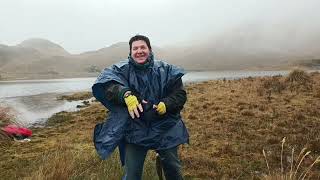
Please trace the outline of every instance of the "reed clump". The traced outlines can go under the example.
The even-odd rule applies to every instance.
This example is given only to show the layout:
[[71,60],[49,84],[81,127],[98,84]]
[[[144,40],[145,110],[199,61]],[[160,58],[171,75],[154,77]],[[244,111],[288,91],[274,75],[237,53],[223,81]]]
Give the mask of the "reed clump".
[[[309,159],[309,165],[307,161],[308,161],[307,157],[311,155],[311,151],[307,151],[307,148],[303,148],[300,152],[298,156],[295,155],[295,150],[296,149],[292,148],[291,155],[289,156],[285,156],[283,152],[284,150],[284,144],[287,138],[283,138],[281,146],[280,161],[280,167],[272,169],[269,165],[267,156],[265,151],[263,148],[263,155],[265,159],[266,165],[268,170],[268,174],[263,176],[263,179],[268,180],[299,180],[310,179],[310,177],[311,169],[320,162],[320,156],[317,157],[313,160]],[[289,166],[285,168],[284,158],[287,157],[289,160]]]

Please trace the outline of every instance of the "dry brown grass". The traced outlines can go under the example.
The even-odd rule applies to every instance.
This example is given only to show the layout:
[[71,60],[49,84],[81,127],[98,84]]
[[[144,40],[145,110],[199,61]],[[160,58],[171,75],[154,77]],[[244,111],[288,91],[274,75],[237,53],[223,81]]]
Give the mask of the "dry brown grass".
[[[33,129],[33,134],[31,142],[23,143],[13,141],[5,147],[0,155],[0,176],[4,179],[17,179],[21,178],[26,179],[47,179],[51,180],[60,179],[120,179],[123,174],[123,170],[120,164],[117,151],[108,161],[100,160],[96,153],[92,143],[92,137],[93,129],[95,124],[104,120],[107,111],[99,104],[95,103],[89,107],[77,112],[70,113],[66,112],[62,112],[55,115],[49,119],[47,128],[41,128]],[[146,161],[144,179],[152,179],[156,174],[154,166],[155,166],[153,158],[154,154],[150,153]]]
[[14,121],[14,117],[12,113],[11,114],[11,109],[8,107],[1,107],[0,105],[0,152],[10,145],[12,142],[11,143],[11,138],[5,133],[1,130],[1,126],[2,127],[8,124],[13,121]]
[[[313,153],[306,156],[300,166],[300,170],[309,166],[320,153],[320,100],[316,93],[320,88],[320,73],[309,74],[313,88],[309,90],[297,91],[291,91],[287,86],[278,93],[277,89],[278,83],[286,83],[286,77],[275,77],[251,78],[235,80],[220,80],[191,84],[187,86],[188,100],[182,114],[190,133],[190,145],[180,146],[180,156],[183,164],[185,179],[262,179],[269,173],[262,152],[264,148],[268,161],[269,167],[281,171],[280,163],[282,162],[283,171],[288,172],[290,165],[290,149],[301,149],[305,147]],[[34,135],[30,143],[20,143],[14,142],[0,154],[0,176],[6,179],[31,178],[35,179],[44,177],[78,179],[119,179],[122,173],[116,153],[107,161],[100,161],[96,154],[92,142],[92,133],[94,125],[105,118],[106,111],[100,104],[94,103],[89,107],[73,113],[60,113],[49,120],[48,127],[41,129],[34,129]],[[145,173],[145,179],[156,179],[154,155],[150,155],[146,162]],[[320,176],[320,165],[315,165],[308,174],[312,180]],[[286,142],[291,145],[287,148],[278,147],[283,137],[287,137]],[[275,81],[274,85],[268,86],[266,81]],[[271,94],[266,93],[267,89],[271,89]],[[259,94],[261,87],[263,93]]]
[[10,122],[11,119],[12,121],[14,117],[12,113],[11,112],[11,108],[7,107],[1,107],[0,105],[0,126],[6,124]]
[[290,167],[287,168],[287,170],[284,170],[283,161],[283,156],[284,158],[283,151],[285,140],[285,138],[283,138],[281,148],[281,156],[280,154],[281,159],[280,166],[280,170],[278,169],[271,171],[269,165],[265,151],[263,149],[263,154],[265,158],[266,163],[268,170],[268,175],[265,175],[263,179],[268,180],[297,180],[310,179],[310,172],[313,167],[314,166],[320,162],[320,156],[316,157],[315,160],[311,161],[312,162],[309,161],[310,164],[305,164],[305,166],[302,165],[302,164],[308,155],[309,157],[311,153],[311,150],[306,152],[307,148],[303,148],[300,152],[298,156],[295,156],[294,152],[295,152],[293,147],[292,150],[290,158]]
[[[277,145],[285,135],[288,142],[298,149],[306,146],[315,153],[315,155],[319,154],[320,134],[319,130],[320,124],[320,101],[315,95],[316,91],[310,90],[303,90],[291,91],[285,77],[276,76],[278,77],[271,77],[251,78],[229,81],[212,81],[195,84],[187,87],[188,95],[188,101],[183,112],[183,116],[190,131],[191,137],[191,145],[187,148],[182,147],[182,159],[184,163],[185,171],[186,176],[205,178],[245,179],[258,178],[267,173],[263,157],[260,152],[265,148],[267,153],[274,151],[281,152]],[[309,74],[313,89],[320,89],[320,77],[318,73],[313,74]],[[280,158],[272,154],[269,158],[269,165],[273,167],[280,162]],[[320,171],[318,166],[312,170],[313,177],[317,177]]]

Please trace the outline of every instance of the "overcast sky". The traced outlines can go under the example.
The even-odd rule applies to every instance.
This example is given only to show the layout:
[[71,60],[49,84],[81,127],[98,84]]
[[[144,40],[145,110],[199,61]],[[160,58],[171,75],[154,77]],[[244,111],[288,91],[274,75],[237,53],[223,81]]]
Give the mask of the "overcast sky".
[[76,53],[99,49],[121,41],[127,42],[130,37],[136,34],[144,34],[150,37],[152,43],[162,47],[169,45],[179,45],[197,37],[206,38],[206,36],[213,36],[245,24],[263,24],[263,27],[271,27],[278,24],[285,24],[289,28],[296,28],[302,32],[311,32],[310,29],[314,29],[313,33],[319,33],[320,21],[319,6],[320,8],[320,1],[316,0],[0,0],[0,44],[13,45],[17,44],[24,40],[31,38],[44,38],[59,44],[72,53]]

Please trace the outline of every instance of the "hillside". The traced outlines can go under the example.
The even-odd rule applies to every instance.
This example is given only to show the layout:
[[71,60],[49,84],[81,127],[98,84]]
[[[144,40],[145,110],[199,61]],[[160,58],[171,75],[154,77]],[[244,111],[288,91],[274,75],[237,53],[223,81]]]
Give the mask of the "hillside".
[[[229,34],[213,37],[205,41],[195,41],[191,43],[186,43],[186,46],[177,47],[164,47],[160,48],[153,44],[153,50],[157,58],[183,67],[187,70],[283,70],[298,66],[308,69],[318,68],[320,63],[312,60],[320,57],[320,49],[316,47],[316,43],[301,42],[301,47],[299,43],[285,48],[284,45],[276,47],[264,44],[265,39],[261,39],[253,41],[245,34],[241,34],[230,36],[235,32],[230,32]],[[70,54],[64,48],[57,44],[44,39],[28,39],[15,46],[0,45],[0,76],[3,80],[14,79],[31,79],[54,78],[62,78],[81,77],[96,76],[104,68],[119,61],[127,58],[129,49],[127,42],[120,42],[94,51],[86,52],[79,54]],[[304,46],[313,47],[308,49],[302,47]]]
[[44,39],[36,38],[32,38],[34,39],[29,39],[24,41],[17,45],[17,47],[22,47],[32,49],[34,49],[43,54],[50,56],[68,56],[69,54],[64,48],[59,45],[52,42],[48,40]]
[[260,24],[242,24],[242,25],[231,28],[219,33],[200,35],[193,37],[188,41],[182,45],[174,47],[173,46],[171,51],[166,51],[166,57],[176,64],[183,66],[188,69],[217,70],[261,69],[267,70],[278,69],[289,69],[296,66],[311,68],[300,62],[301,60],[305,60],[306,65],[311,59],[319,59],[320,55],[320,47],[319,45],[320,39],[317,33],[306,33],[301,29],[292,29],[285,31],[277,31],[277,29],[286,29],[287,24],[278,24],[272,27],[267,26],[267,27]]

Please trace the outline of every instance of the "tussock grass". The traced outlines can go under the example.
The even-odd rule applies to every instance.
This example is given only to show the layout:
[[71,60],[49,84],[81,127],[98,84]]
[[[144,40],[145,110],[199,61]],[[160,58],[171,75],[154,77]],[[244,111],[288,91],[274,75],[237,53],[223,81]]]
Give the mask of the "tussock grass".
[[313,84],[311,76],[306,72],[302,70],[296,69],[297,70],[293,70],[286,79],[287,84],[288,82],[288,87],[289,87],[291,91],[307,91],[312,90],[313,86],[312,86]]
[[302,70],[296,69],[289,73],[289,75],[286,79],[286,81],[293,83],[296,82],[303,84],[306,84],[311,82],[311,78],[309,74],[306,72]]

